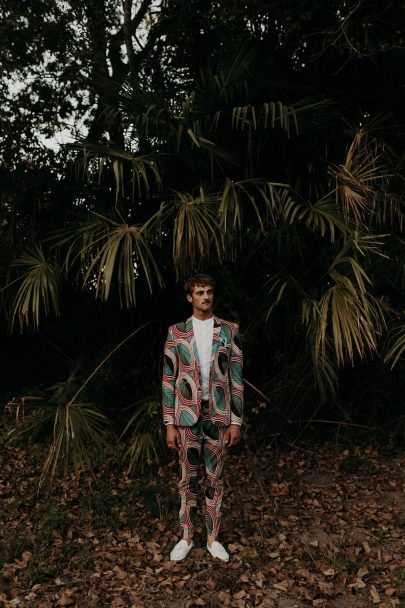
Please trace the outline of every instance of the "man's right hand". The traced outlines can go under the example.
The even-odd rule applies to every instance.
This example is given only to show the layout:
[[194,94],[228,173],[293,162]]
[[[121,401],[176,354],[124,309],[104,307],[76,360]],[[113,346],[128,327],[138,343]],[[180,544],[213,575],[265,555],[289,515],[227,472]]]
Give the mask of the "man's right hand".
[[166,428],[166,438],[167,446],[171,449],[175,449],[179,451],[181,448],[181,437],[179,432],[174,425],[167,425]]

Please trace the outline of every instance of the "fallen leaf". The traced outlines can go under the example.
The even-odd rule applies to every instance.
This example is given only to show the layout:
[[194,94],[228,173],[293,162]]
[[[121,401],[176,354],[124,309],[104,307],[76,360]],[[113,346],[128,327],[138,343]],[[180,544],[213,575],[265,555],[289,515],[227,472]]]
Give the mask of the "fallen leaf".
[[116,565],[113,569],[115,573],[115,578],[119,579],[120,580],[124,580],[128,578],[128,574],[122,570],[122,569],[117,566]]
[[64,593],[63,593],[61,597],[58,600],[58,606],[69,606],[75,603],[75,600],[73,599],[69,596]]
[[16,566],[19,569],[23,569],[27,567],[30,560],[33,554],[29,551],[24,551],[22,554],[22,559],[20,560],[15,560]]
[[366,540],[361,543],[363,547],[364,551],[367,555],[370,555],[371,551],[370,546]]
[[370,590],[370,594],[373,603],[380,603],[381,601],[379,594],[375,586],[373,585],[371,585]]
[[240,590],[240,591],[234,594],[233,597],[233,598],[237,600],[241,599],[246,596],[246,592],[244,590]]
[[219,592],[217,597],[225,606],[229,606],[231,602],[231,599],[230,594],[227,593],[223,591]]
[[333,583],[329,582],[330,583],[319,581],[318,586],[322,594],[327,596],[330,597],[334,595],[334,588]]
[[286,592],[288,591],[287,587],[286,587],[280,583],[275,583],[274,585],[273,583],[273,588],[277,589],[281,591]]
[[362,579],[358,578],[357,577],[355,582],[348,585],[348,587],[352,590],[360,589],[366,587],[366,585]]
[[335,570],[332,568],[328,568],[320,571],[326,576],[334,576],[335,574]]
[[365,575],[369,573],[367,567],[362,567],[358,570],[357,575],[358,578],[363,578]]

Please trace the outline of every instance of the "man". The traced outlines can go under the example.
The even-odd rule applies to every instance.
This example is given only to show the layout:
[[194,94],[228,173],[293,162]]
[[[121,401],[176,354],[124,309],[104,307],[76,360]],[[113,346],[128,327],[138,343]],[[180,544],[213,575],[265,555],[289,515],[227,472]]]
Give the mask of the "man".
[[193,315],[184,322],[177,323],[169,328],[165,345],[162,389],[163,395],[163,416],[166,427],[167,447],[178,450],[180,470],[179,488],[180,502],[180,527],[182,531],[182,538],[170,553],[171,560],[179,561],[185,558],[193,546],[193,536],[196,517],[197,495],[197,477],[199,456],[203,451],[206,473],[206,512],[207,548],[211,555],[225,562],[229,561],[229,554],[217,539],[219,530],[223,489],[222,477],[225,448],[234,446],[240,441],[243,406],[243,384],[242,367],[243,363],[238,326],[213,315],[214,290],[215,282],[209,275],[197,274],[188,279],[185,284],[186,299],[192,304]]

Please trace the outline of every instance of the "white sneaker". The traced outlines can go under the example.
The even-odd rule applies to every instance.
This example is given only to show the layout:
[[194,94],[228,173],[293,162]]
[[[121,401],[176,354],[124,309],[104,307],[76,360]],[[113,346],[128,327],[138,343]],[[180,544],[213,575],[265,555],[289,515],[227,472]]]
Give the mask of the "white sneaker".
[[209,547],[207,543],[207,548],[210,553],[214,558],[218,558],[222,561],[227,562],[229,561],[229,555],[225,549],[222,544],[217,541],[214,541]]
[[175,546],[172,550],[170,554],[170,559],[174,561],[180,561],[184,559],[188,554],[191,549],[194,545],[192,540],[189,544],[186,539],[181,539]]

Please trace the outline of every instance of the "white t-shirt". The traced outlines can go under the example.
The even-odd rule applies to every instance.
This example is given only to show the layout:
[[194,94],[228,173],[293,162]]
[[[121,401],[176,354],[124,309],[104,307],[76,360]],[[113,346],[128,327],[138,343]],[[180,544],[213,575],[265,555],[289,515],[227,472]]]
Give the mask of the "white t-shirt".
[[213,330],[214,322],[214,317],[204,320],[199,320],[193,316],[192,319],[194,335],[196,340],[197,349],[200,363],[200,370],[202,394],[202,399],[205,400],[209,398],[209,383],[210,367],[212,347]]

